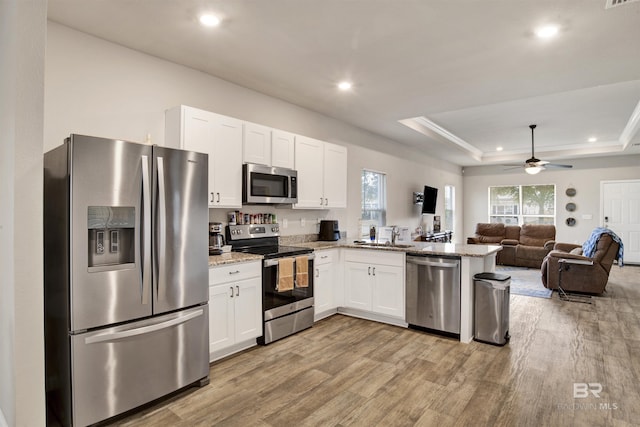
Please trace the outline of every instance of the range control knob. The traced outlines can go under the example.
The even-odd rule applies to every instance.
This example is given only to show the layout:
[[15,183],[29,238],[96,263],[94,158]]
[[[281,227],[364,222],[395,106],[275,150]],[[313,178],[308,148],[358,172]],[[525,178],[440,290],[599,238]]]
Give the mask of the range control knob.
[[238,234],[242,234],[243,232],[244,231],[240,229],[238,230],[237,231]]

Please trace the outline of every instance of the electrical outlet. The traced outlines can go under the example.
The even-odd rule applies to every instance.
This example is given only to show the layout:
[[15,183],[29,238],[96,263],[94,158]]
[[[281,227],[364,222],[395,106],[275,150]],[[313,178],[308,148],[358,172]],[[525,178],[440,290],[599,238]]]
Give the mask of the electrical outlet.
[[282,219],[282,226],[285,230],[288,226],[288,220],[286,219]]

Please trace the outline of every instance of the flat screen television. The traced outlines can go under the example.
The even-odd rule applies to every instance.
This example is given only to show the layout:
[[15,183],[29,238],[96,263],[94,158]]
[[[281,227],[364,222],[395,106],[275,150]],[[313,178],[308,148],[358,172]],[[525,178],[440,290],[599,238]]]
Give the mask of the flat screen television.
[[422,210],[422,214],[436,214],[436,205],[438,189],[425,185],[423,195],[424,193]]

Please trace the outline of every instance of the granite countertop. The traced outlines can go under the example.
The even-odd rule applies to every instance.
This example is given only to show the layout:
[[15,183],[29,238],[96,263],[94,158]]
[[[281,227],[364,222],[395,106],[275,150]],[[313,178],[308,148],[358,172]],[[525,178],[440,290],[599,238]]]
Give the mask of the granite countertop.
[[410,255],[439,255],[458,256],[483,257],[502,250],[502,246],[492,245],[475,245],[448,243],[416,242],[401,243],[405,246],[411,247],[375,246],[371,246],[364,244],[357,244],[352,241],[346,240],[340,240],[338,241],[325,241],[305,242],[297,243],[291,246],[307,247],[316,250],[335,248],[349,248],[369,250],[385,251],[404,252]]
[[209,256],[209,260],[208,263],[209,267],[219,266],[220,265],[238,263],[259,260],[263,259],[263,255],[258,255],[239,252],[230,252],[219,255],[215,255]]
[[[483,257],[497,252],[503,249],[501,246],[491,245],[477,245],[446,243],[416,242],[404,243],[402,244],[411,247],[375,246],[356,244],[352,241],[344,239],[337,241],[323,241],[299,242],[288,244],[292,246],[308,248],[315,250],[319,250],[335,248],[350,248],[366,250],[385,251],[404,252],[409,255],[436,255],[478,257]],[[209,256],[209,267],[227,264],[246,262],[264,259],[261,255],[257,255],[238,252],[229,252],[221,255]]]

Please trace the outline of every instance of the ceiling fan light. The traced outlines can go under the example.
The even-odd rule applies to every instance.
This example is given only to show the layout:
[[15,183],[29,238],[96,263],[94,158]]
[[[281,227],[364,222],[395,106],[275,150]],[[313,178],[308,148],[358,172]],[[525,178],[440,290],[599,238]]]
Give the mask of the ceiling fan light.
[[539,172],[543,170],[543,168],[539,166],[527,166],[525,169],[526,173],[532,175],[538,174]]

